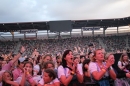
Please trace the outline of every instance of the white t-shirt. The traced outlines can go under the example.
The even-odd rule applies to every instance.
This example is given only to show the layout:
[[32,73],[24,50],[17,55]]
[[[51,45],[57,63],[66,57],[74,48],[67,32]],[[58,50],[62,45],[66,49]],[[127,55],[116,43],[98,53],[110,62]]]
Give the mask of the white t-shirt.
[[[56,77],[54,80],[49,83],[49,84],[53,84],[57,82],[59,82],[59,81]],[[39,82],[39,84],[44,85],[44,80],[42,78]]]
[[[128,64],[126,61],[126,63],[124,62],[118,61],[118,67],[120,67],[124,66]],[[122,66],[122,64],[123,64],[123,65]]]
[[40,75],[36,75],[38,76],[33,76],[33,80],[38,84],[38,82],[42,79]]
[[[128,62],[121,62],[121,61],[118,61],[118,66],[120,68],[120,67],[123,68],[123,66],[125,66],[128,65]],[[123,69],[125,72],[129,72],[129,70],[126,69]],[[122,70],[122,69],[121,69]]]
[[[67,77],[71,74],[69,74],[69,68],[63,68],[62,64],[61,66],[58,67],[58,78],[62,77],[60,76],[63,75]],[[77,69],[82,76],[83,74],[83,72],[81,64],[78,64],[77,67]]]
[[[90,75],[91,74],[95,71],[96,71],[100,72],[101,70],[97,64],[96,62],[90,62],[88,70],[90,71]],[[109,76],[108,70],[105,74],[105,76]],[[105,64],[104,63],[104,65],[105,65]]]

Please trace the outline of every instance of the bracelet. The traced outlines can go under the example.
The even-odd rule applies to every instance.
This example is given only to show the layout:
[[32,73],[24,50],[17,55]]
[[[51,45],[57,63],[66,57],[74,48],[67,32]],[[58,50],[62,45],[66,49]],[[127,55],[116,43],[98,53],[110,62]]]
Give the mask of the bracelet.
[[104,72],[106,72],[106,70],[104,69],[101,70]]
[[111,66],[107,69],[109,70],[113,70],[112,66]]
[[75,74],[72,70],[71,73],[71,75],[74,75]]

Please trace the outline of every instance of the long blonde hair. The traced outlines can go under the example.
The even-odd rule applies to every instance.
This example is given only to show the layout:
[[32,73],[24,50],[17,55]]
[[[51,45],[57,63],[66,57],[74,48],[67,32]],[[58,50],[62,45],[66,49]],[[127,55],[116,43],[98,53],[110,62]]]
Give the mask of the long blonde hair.
[[123,62],[123,57],[126,56],[128,57],[127,61],[128,63],[129,59],[129,58],[127,54],[128,53],[123,53],[120,58],[120,61]]

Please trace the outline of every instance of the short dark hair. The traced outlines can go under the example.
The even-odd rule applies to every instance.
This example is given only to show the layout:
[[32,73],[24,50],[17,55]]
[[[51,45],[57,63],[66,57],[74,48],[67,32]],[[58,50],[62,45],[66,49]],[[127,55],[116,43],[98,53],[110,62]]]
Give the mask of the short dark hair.
[[49,77],[52,77],[53,81],[56,77],[56,72],[55,74],[54,70],[50,69],[45,69],[44,72],[48,73]]
[[80,58],[81,60],[84,56],[85,59],[85,56],[83,55],[81,55]]
[[84,68],[85,64],[89,65],[88,64],[90,63],[90,59],[85,59],[83,62],[82,68],[84,73],[86,71],[88,70]]
[[0,61],[3,61],[5,59],[1,57],[0,56]]

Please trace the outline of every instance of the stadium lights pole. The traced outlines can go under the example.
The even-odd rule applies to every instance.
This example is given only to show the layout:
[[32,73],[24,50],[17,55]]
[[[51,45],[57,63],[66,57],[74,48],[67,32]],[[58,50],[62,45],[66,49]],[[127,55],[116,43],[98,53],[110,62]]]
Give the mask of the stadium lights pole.
[[73,31],[70,31],[70,37],[72,37],[72,33],[71,32]]
[[105,38],[105,26],[103,29],[103,35]]
[[92,33],[94,39],[94,28],[93,26]]
[[14,41],[14,32],[10,32],[12,35],[12,41]]
[[103,27],[103,35],[105,38],[105,31],[107,28],[108,27]]
[[81,27],[81,35],[83,38],[83,29]]
[[36,40],[37,38],[37,31],[36,33]]
[[118,29],[119,29],[117,25],[117,37],[119,34]]
[[47,31],[47,38],[49,38],[48,29]]
[[26,33],[24,33],[24,41],[26,38]]

